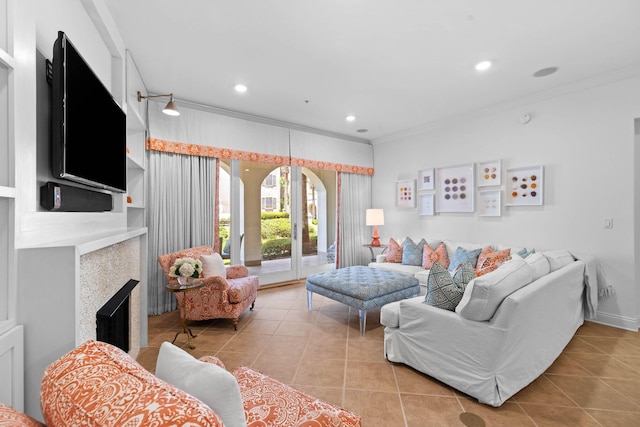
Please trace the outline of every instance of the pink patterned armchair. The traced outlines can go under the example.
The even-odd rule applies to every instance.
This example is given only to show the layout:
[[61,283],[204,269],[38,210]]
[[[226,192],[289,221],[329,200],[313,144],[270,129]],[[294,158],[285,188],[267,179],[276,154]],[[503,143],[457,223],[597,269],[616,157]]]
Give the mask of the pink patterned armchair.
[[[259,286],[258,276],[249,276],[247,267],[241,265],[225,266],[226,272],[226,278],[219,276],[211,276],[198,279],[204,282],[204,286],[198,289],[184,293],[180,292],[175,293],[179,306],[183,303],[182,299],[186,297],[185,306],[188,320],[196,321],[221,318],[232,319],[234,327],[237,331],[238,317],[248,307],[253,308],[257,295],[257,290]],[[158,256],[158,261],[169,283],[177,283],[177,278],[169,276],[169,270],[176,259],[188,257],[198,259],[203,255],[210,255],[214,253],[212,248],[208,246],[200,246]]]

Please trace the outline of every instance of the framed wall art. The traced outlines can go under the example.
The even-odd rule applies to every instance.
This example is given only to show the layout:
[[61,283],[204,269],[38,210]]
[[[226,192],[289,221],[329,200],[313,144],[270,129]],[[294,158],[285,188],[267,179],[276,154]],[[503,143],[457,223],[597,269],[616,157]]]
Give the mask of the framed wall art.
[[435,184],[434,169],[427,169],[419,172],[418,191],[425,191],[434,190]]
[[501,169],[501,163],[500,159],[495,161],[491,161],[478,163],[477,174],[477,186],[480,187],[501,185],[501,177],[502,173]]
[[424,216],[433,216],[435,211],[434,206],[434,198],[435,200],[434,194],[421,194],[418,199],[419,201],[418,207],[418,211],[419,215]]
[[543,166],[531,166],[511,169],[507,170],[505,187],[506,189],[506,206],[533,205],[543,205],[543,199],[544,182],[543,177]]
[[478,192],[478,198],[477,205],[479,216],[501,216],[501,190],[483,190]]
[[474,212],[474,164],[452,167],[438,168],[436,172],[437,192],[437,212]]
[[396,206],[403,208],[414,208],[416,205],[416,201],[415,180],[402,180],[396,182]]

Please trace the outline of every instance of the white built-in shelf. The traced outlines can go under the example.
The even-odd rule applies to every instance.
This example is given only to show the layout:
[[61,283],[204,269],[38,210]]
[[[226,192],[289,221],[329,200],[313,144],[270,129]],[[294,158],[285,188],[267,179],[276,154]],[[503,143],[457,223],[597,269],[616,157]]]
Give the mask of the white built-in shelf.
[[132,131],[143,132],[146,130],[145,121],[140,115],[137,109],[133,108],[127,108],[127,129]]
[[16,196],[16,189],[12,187],[0,186],[0,198],[15,198]]
[[143,170],[146,168],[145,167],[130,155],[127,155],[127,168],[132,169],[138,169]]
[[7,68],[14,69],[15,69],[15,60],[9,53],[2,49],[0,49],[0,64]]

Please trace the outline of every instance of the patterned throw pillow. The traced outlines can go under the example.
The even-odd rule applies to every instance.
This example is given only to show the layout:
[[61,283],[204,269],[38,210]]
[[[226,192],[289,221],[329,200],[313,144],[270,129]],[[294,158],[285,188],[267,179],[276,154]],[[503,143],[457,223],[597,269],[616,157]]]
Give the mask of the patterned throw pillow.
[[416,245],[411,238],[407,237],[403,243],[402,256],[402,264],[405,265],[422,266],[422,254],[424,245],[426,245],[426,241],[423,237]]
[[481,248],[466,250],[461,247],[457,247],[453,260],[452,259],[448,268],[450,272],[455,272],[462,263],[470,262],[475,269],[479,255],[483,249]]
[[479,256],[476,266],[476,277],[479,277],[492,271],[496,269],[507,261],[511,259],[510,248],[505,249],[498,251],[494,251],[490,247],[488,253],[485,253],[485,249]]
[[446,246],[442,241],[434,250],[427,244],[425,244],[423,250],[422,267],[426,269],[430,269],[435,261],[442,265],[445,269],[449,267],[449,260],[447,252]]
[[388,243],[386,256],[385,258],[385,262],[400,263],[402,262],[402,247],[392,238],[390,238]]
[[495,252],[491,246],[486,246],[488,247],[483,248],[481,252],[478,257],[476,264],[476,269],[480,269],[482,265],[486,259],[488,255],[489,255]]
[[456,307],[462,298],[467,284],[475,277],[475,273],[473,265],[469,262],[465,262],[455,273],[452,278],[450,273],[446,268],[436,261],[432,266],[429,273],[427,285],[427,291],[424,303],[447,310],[454,311]]

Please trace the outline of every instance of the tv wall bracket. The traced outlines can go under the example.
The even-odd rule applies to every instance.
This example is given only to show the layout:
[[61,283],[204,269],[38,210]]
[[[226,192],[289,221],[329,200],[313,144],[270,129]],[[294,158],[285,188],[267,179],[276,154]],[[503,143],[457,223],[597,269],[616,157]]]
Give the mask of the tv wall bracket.
[[53,79],[53,65],[50,59],[45,59],[46,63],[45,74],[46,72],[46,79],[49,84],[51,84]]

